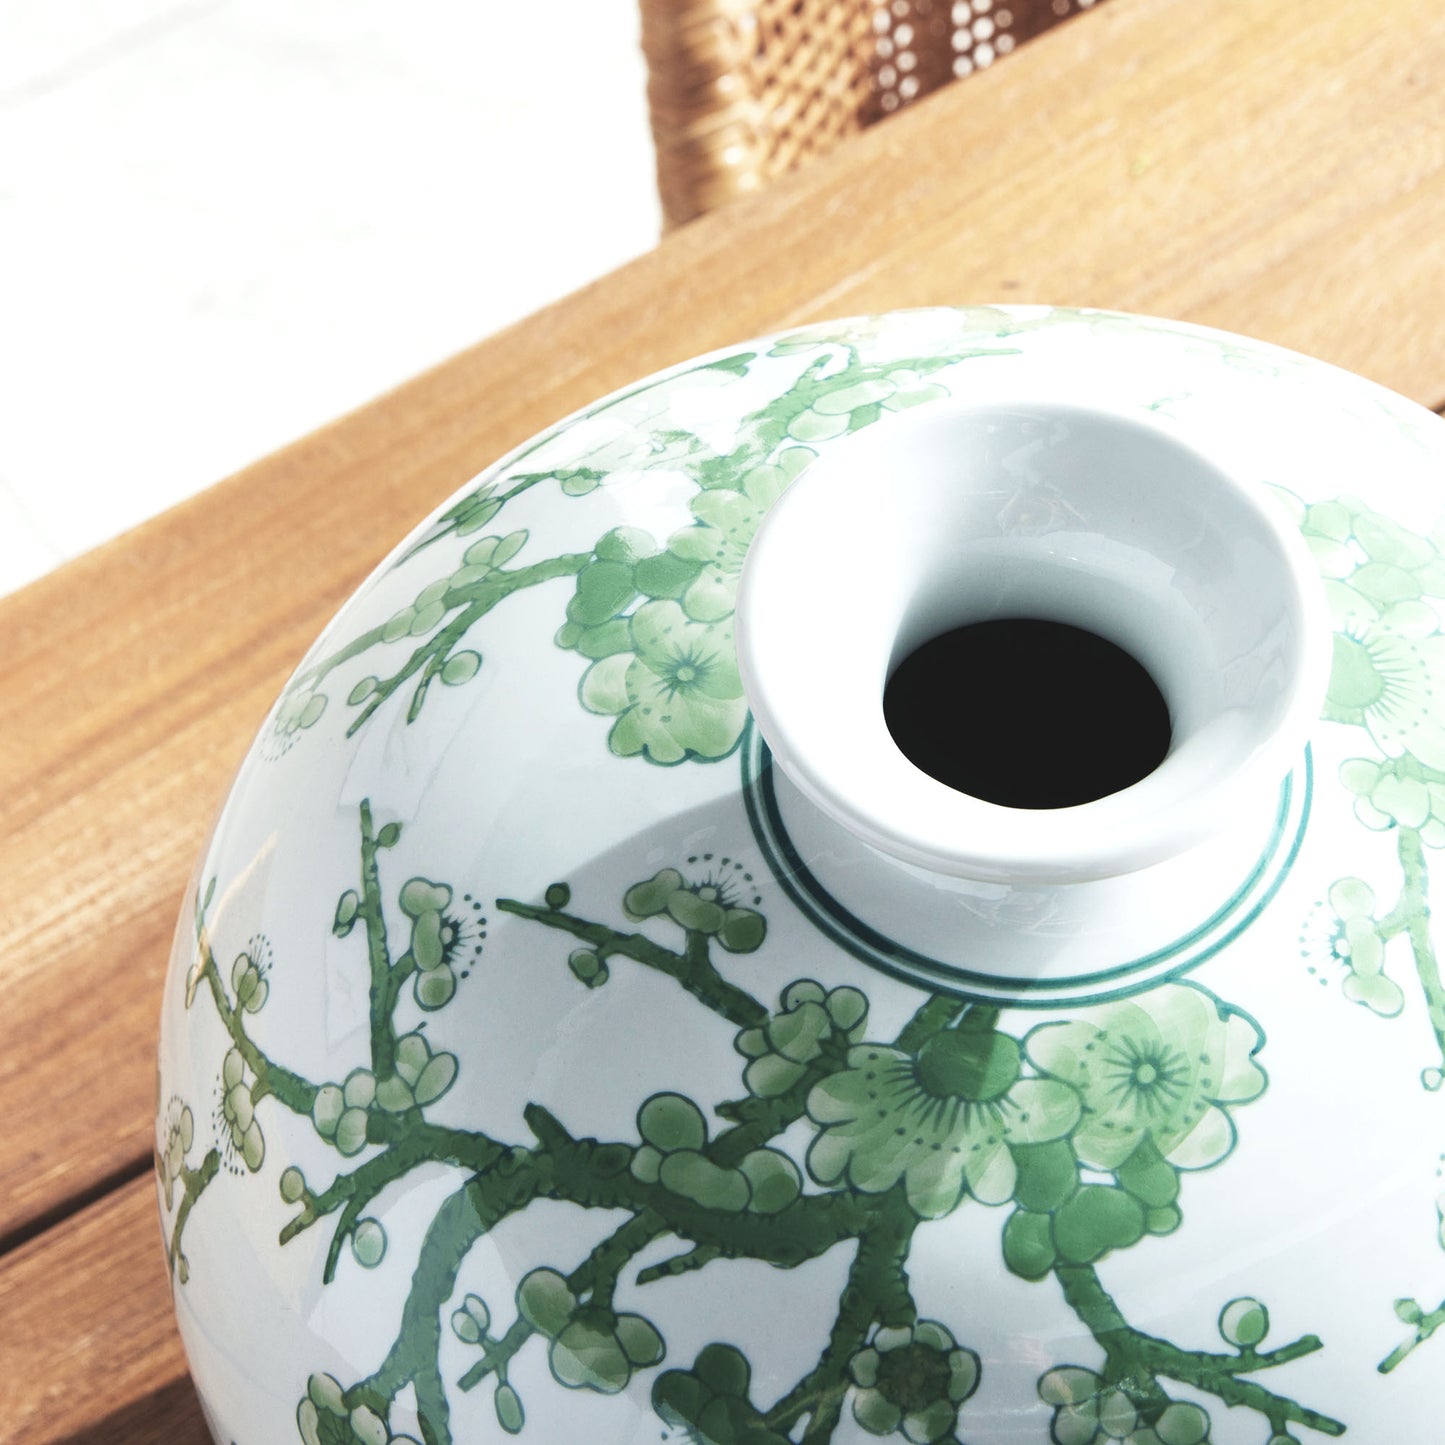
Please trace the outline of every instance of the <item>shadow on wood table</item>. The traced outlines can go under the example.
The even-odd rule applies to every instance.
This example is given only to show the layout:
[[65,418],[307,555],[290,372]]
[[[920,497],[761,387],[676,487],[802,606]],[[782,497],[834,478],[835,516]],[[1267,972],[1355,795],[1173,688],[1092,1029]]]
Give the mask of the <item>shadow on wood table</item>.
[[54,1445],[212,1445],[193,1385],[188,1377],[183,1377],[127,1405],[99,1421],[56,1441]]

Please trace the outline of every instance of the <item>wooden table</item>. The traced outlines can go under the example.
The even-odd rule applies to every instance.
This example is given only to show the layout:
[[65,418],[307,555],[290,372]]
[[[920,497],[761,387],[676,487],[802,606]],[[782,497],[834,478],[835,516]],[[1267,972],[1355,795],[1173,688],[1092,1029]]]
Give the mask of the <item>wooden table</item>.
[[268,703],[309,640],[396,537],[506,448],[613,387],[697,352],[802,321],[878,309],[955,301],[1033,300],[1154,312],[1253,334],[1358,370],[1436,409],[1445,398],[1445,12],[1436,1],[1113,0],[1030,46],[1007,64],[911,109],[756,200],[683,229],[646,257],[0,604],[5,684],[0,704],[0,1440],[78,1444],[206,1440],[171,1318],[150,1173],[157,999],[174,917],[207,823]]

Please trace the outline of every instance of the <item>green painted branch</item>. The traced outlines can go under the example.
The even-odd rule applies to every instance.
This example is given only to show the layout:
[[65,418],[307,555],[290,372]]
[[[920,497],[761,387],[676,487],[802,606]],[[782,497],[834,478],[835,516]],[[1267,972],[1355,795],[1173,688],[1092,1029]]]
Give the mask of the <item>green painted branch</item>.
[[659,1236],[668,1232],[666,1221],[652,1209],[647,1209],[627,1221],[596,1247],[585,1261],[568,1278],[569,1287],[577,1294],[587,1291],[590,1303],[611,1309],[621,1271],[638,1253]]
[[[459,1131],[421,1122],[412,1116],[394,1116],[381,1113],[372,1115],[368,1123],[387,1126],[369,1141],[388,1144],[385,1152],[370,1159],[350,1174],[340,1175],[326,1190],[310,1199],[303,1212],[284,1227],[279,1238],[283,1245],[340,1207],[356,1202],[358,1210],[389,1184],[401,1178],[420,1165],[428,1163],[450,1163],[481,1174],[508,1152],[507,1147],[479,1132]],[[341,1233],[340,1229],[327,1264],[326,1281],[330,1280]]]
[[903,1052],[913,1053],[930,1037],[952,1024],[965,1007],[963,1001],[952,995],[931,995],[917,1010],[897,1036],[894,1046]]
[[713,1162],[725,1167],[734,1167],[750,1152],[765,1145],[805,1115],[808,1096],[817,1083],[832,1074],[846,1068],[848,1047],[840,1038],[824,1045],[819,1057],[807,1066],[807,1071],[784,1093],[768,1097],[753,1096],[719,1105],[716,1112],[733,1123],[733,1127],[722,1133],[705,1151]]
[[[403,564],[434,544],[457,532],[458,527],[460,503],[443,514],[443,524],[430,535],[423,538],[406,551],[397,561],[396,566]],[[553,472],[523,474],[516,484],[503,493],[492,496],[489,500],[495,505],[490,514],[494,518],[506,503],[538,483],[552,478]],[[479,501],[494,487],[491,483],[469,494],[468,500],[475,499]],[[523,453],[514,460],[521,461],[527,453]],[[526,451],[534,450],[540,440]]]
[[296,1114],[310,1115],[318,1089],[316,1085],[270,1060],[250,1039],[246,1032],[240,1011],[232,1008],[209,944],[203,936],[201,942],[204,960],[202,975],[207,981],[221,1021],[256,1081],[251,1090],[253,1104],[270,1093]]
[[740,1027],[758,1026],[767,1020],[768,1010],[747,992],[727,982],[705,956],[700,964],[663,947],[640,933],[622,934],[602,924],[589,922],[562,911],[501,897],[496,906],[504,911],[568,933],[592,945],[603,958],[620,955],[672,977],[710,1009]]
[[1445,986],[1431,936],[1428,867],[1419,830],[1398,828],[1397,851],[1405,882],[1402,904],[1408,899],[1410,903],[1407,928],[1417,972],[1440,1059],[1436,1067],[1445,1067]]
[[[395,1341],[378,1371],[346,1393],[348,1404],[366,1403],[387,1409],[401,1388],[424,1372],[435,1372],[440,1348],[442,1310],[454,1291],[457,1271],[472,1246],[501,1220],[526,1207],[537,1195],[538,1178],[527,1154],[509,1155],[510,1165],[473,1178],[444,1202],[426,1233]],[[438,1445],[448,1445],[450,1434],[446,1417],[423,1420],[423,1429],[431,1429]]]
[[873,1217],[862,1232],[827,1345],[815,1368],[765,1415],[767,1425],[787,1435],[805,1414],[810,1418],[801,1445],[827,1445],[838,1423],[848,1386],[848,1367],[854,1355],[862,1349],[875,1322],[910,1325],[917,1316],[908,1285],[906,1261],[917,1219],[908,1207],[903,1189],[897,1187],[877,1199]]
[[882,1196],[836,1193],[804,1195],[776,1213],[766,1215],[706,1206],[657,1184],[640,1182],[629,1170],[632,1146],[574,1139],[549,1112],[534,1103],[523,1112],[542,1147],[532,1158],[541,1178],[538,1193],[591,1208],[619,1208],[635,1213],[651,1208],[665,1221],[668,1231],[698,1245],[716,1248],[723,1257],[753,1259],[788,1269],[826,1252],[838,1243],[862,1235],[876,1220]]
[[364,922],[370,972],[370,1025],[372,1070],[379,1077],[386,1077],[395,1070],[395,1032],[393,1027],[389,978],[392,966],[388,948],[377,857],[377,848],[369,799],[360,803],[362,892],[357,911]]
[[[1229,1405],[1254,1409],[1279,1430],[1287,1423],[1302,1424],[1333,1437],[1344,1433],[1344,1424],[1238,1376],[1242,1372],[1285,1362],[1322,1348],[1319,1340],[1311,1335],[1269,1355],[1244,1357],[1185,1350],[1131,1328],[1101,1284],[1092,1266],[1058,1266],[1054,1271],[1071,1306],[1108,1356],[1111,1379],[1129,1381],[1129,1393],[1137,1404],[1162,1406],[1168,1398],[1158,1389],[1156,1377],[1163,1376],[1214,1395]],[[1145,1396],[1137,1394],[1134,1386],[1146,1380],[1150,1387]]]
[[[540,561],[515,570],[497,572],[479,581],[448,589],[440,600],[445,612],[457,612],[455,616],[425,642],[418,645],[397,672],[377,685],[346,732],[352,737],[385,701],[434,657],[444,662],[452,647],[501,600],[513,593],[550,580],[578,574],[591,558],[591,553],[574,553]],[[317,666],[313,686],[347,655],[354,657],[366,649],[353,644]],[[409,710],[408,721],[414,720],[429,679],[424,679]],[[371,646],[384,640],[377,629],[366,635],[374,639]]]
[[[664,1223],[648,1211],[629,1220],[596,1246],[587,1259],[566,1278],[568,1286],[577,1298],[588,1293],[590,1302],[610,1309],[620,1270],[643,1248],[666,1229]],[[510,1363],[522,1346],[535,1332],[534,1327],[520,1315],[499,1342],[485,1348],[482,1357],[459,1379],[459,1388],[470,1391],[490,1374],[496,1374],[499,1380],[505,1381]]]
[[182,1168],[183,1192],[167,1248],[168,1262],[174,1278],[178,1261],[183,1258],[180,1247],[183,1231],[196,1202],[218,1172],[220,1159],[219,1152],[213,1148],[206,1153],[198,1169]]
[[1427,1340],[1438,1330],[1445,1326],[1445,1300],[1429,1314],[1422,1314],[1416,1324],[1414,1335],[1396,1347],[1377,1368],[1380,1373],[1388,1374],[1400,1365],[1416,1348]]
[[698,1246],[682,1254],[640,1271],[638,1275],[638,1284],[645,1285],[667,1278],[677,1277],[700,1269],[720,1257],[721,1252],[715,1247]]
[[460,1378],[458,1384],[461,1390],[470,1391],[490,1374],[495,1374],[500,1382],[505,1382],[511,1362],[519,1350],[536,1333],[534,1328],[524,1317],[519,1317],[495,1345],[487,1347],[480,1359],[471,1366]]

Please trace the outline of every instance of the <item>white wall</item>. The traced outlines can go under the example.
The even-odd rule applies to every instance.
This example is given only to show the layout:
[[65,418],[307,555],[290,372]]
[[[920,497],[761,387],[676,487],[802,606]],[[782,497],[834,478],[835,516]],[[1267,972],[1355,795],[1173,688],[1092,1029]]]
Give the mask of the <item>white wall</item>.
[[102,0],[0,0],[0,592],[11,590],[653,245],[659,228],[634,0]]

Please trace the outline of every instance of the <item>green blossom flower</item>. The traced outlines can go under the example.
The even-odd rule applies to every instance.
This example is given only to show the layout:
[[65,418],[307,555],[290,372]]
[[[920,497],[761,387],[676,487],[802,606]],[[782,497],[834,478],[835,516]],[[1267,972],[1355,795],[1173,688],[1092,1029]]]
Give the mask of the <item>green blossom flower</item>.
[[297,1423],[304,1445],[420,1445],[413,1436],[393,1435],[384,1418],[365,1405],[347,1407],[340,1383],[330,1374],[317,1373],[310,1376],[306,1395],[297,1406]]
[[1428,769],[1445,771],[1445,713],[1434,703],[1434,690],[1445,676],[1445,636],[1441,635],[1438,613],[1425,601],[1407,600],[1380,606],[1364,595],[1351,579],[1351,584],[1327,583],[1335,618],[1334,657],[1323,716],[1332,721],[1364,726],[1387,757],[1411,756]]
[[251,1087],[244,1079],[245,1065],[239,1049],[233,1047],[225,1057],[222,1073],[222,1114],[229,1131],[229,1140],[236,1154],[242,1158],[250,1171],[258,1172],[264,1159],[265,1145],[259,1123],[255,1116]]
[[1370,509],[1359,497],[1347,496],[1306,505],[1280,488],[1323,576],[1331,579],[1348,579],[1353,587],[1380,605],[1427,595],[1445,596],[1445,563],[1440,552],[1440,535],[1423,536]]
[[380,1107],[390,1113],[404,1113],[410,1108],[430,1104],[447,1092],[455,1080],[459,1066],[455,1055],[445,1051],[434,1053],[424,1035],[414,1031],[398,1040],[395,1051],[395,1072],[376,1083],[375,1100]]
[[628,649],[595,661],[581,680],[581,700],[590,711],[617,717],[608,739],[612,750],[620,756],[645,755],[651,762],[669,764],[691,757],[715,760],[733,751],[748,712],[737,669],[731,620],[708,624],[692,621],[675,600],[643,604],[628,620]]
[[174,1191],[184,1172],[186,1155],[194,1143],[194,1122],[192,1110],[179,1099],[172,1099],[167,1112],[164,1132],[156,1150],[155,1165],[164,1193],[167,1211],[174,1207]]
[[654,1326],[641,1315],[615,1312],[609,1308],[581,1304],[564,1277],[554,1270],[543,1268],[531,1271],[518,1285],[517,1299],[519,1312],[537,1331],[549,1340],[549,1364],[554,1377],[567,1388],[588,1389],[604,1394],[617,1394],[626,1387],[634,1370],[658,1365],[666,1353],[663,1341]]
[[1375,913],[1375,896],[1368,884],[1355,876],[1338,880],[1330,889],[1326,899],[1335,919],[1329,933],[1328,944],[1332,955],[1347,971],[1342,987],[1347,998],[1385,1017],[1393,1017],[1403,1009],[1404,991],[1382,971],[1385,959],[1385,940]]
[[477,1295],[469,1293],[464,1298],[463,1305],[451,1316],[451,1326],[455,1336],[466,1344],[480,1345],[487,1336],[491,1322],[490,1312],[484,1301]]
[[495,497],[496,482],[489,482],[480,486],[450,506],[438,519],[437,523],[462,536],[478,531],[494,517],[502,506],[501,500]]
[[272,758],[281,756],[294,746],[301,732],[314,726],[322,716],[327,705],[327,695],[312,688],[300,688],[285,693],[279,701],[267,732],[264,751]]
[[730,1212],[774,1213],[790,1205],[801,1194],[801,1176],[795,1164],[782,1152],[764,1147],[750,1152],[733,1167],[718,1166],[706,1155],[707,1125],[700,1109],[683,1095],[660,1092],[644,1102],[637,1116],[642,1143],[633,1155],[630,1167],[632,1175],[643,1183],[655,1183],[706,1208]]
[[852,1406],[855,1419],[870,1433],[881,1436],[899,1433],[915,1445],[927,1445],[951,1436],[957,1426],[958,1408],[977,1390],[981,1366],[976,1352],[958,1347],[950,1331],[935,1321],[921,1320],[912,1326],[878,1328],[868,1346],[853,1357],[849,1370],[856,1388]]
[[825,389],[810,405],[790,422],[787,433],[796,441],[809,442],[829,439],[861,428],[876,420],[886,411],[895,412],[948,396],[947,390],[910,369],[899,368],[883,376],[860,381],[844,372],[836,385]]
[[349,1074],[343,1085],[327,1084],[318,1089],[312,1108],[313,1124],[321,1136],[334,1144],[343,1155],[349,1157],[359,1153],[366,1145],[369,1113],[377,1098],[377,1080],[370,1070],[359,1068]]
[[749,1397],[751,1368],[745,1356],[733,1346],[712,1343],[701,1350],[690,1370],[665,1371],[655,1382],[652,1394],[653,1407],[667,1426],[683,1431],[686,1439],[696,1445],[791,1445],[786,1435],[769,1427]]
[[1147,1138],[1168,1163],[1178,1169],[1199,1169],[1220,1161],[1233,1147],[1235,1132],[1227,1106],[1249,1102],[1264,1090],[1266,1078],[1253,1059],[1263,1040],[1256,1026],[1241,1014],[1227,1011],[1208,992],[1187,984],[1166,984],[1147,993],[1087,1010],[1069,1021],[1038,1026],[1024,1040],[1028,1058],[1040,1072],[1075,1089],[1083,1102],[1083,1116],[1073,1136],[1073,1148],[1084,1163],[1105,1170],[1118,1170]]
[[868,999],[858,990],[846,985],[827,992],[814,980],[804,979],[790,984],[780,995],[781,1008],[761,1026],[740,1031],[734,1045],[748,1060],[743,1079],[750,1093],[762,1097],[775,1097],[794,1087],[823,1052],[824,1045],[835,1037],[850,1044],[860,1041],[866,1026]]
[[443,1007],[455,993],[457,978],[451,964],[460,943],[460,924],[446,912],[452,900],[451,887],[414,876],[403,885],[399,897],[401,911],[413,921],[408,952],[417,969],[413,985],[414,998],[423,1009],[434,1010]]
[[688,881],[677,869],[663,868],[649,879],[634,885],[624,896],[623,907],[628,917],[636,921],[665,915],[686,930],[715,938],[727,950],[738,953],[755,951],[765,939],[766,924],[762,914],[738,904],[735,884],[724,874],[697,882]]
[[805,446],[785,449],[774,462],[755,467],[744,476],[738,489],[714,488],[697,494],[690,505],[697,522],[671,536],[667,550],[700,569],[679,599],[686,615],[699,622],[715,622],[733,613],[738,579],[757,528],[775,501],[817,455]]
[[231,976],[232,987],[238,1006],[245,1011],[253,1014],[259,1011],[268,997],[269,986],[262,969],[248,952],[243,952],[234,960]]
[[808,1171],[819,1184],[832,1187],[845,1179],[854,1189],[881,1194],[902,1179],[910,1206],[924,1219],[949,1214],[967,1192],[986,1204],[1003,1204],[1013,1193],[1016,1171],[1009,1144],[1037,1144],[1067,1135],[1079,1121],[1080,1100],[1071,1087],[1051,1079],[1021,1078],[1019,1041],[996,1030],[986,1012],[933,1035],[913,1054],[879,1044],[862,1044],[848,1051],[847,1068],[819,1082],[809,1094],[806,1110],[821,1130],[807,1153]]
[[1208,1441],[1211,1423],[1207,1412],[1191,1402],[1168,1402],[1149,1422],[1123,1388],[1108,1383],[1093,1371],[1071,1365],[1047,1371],[1038,1382],[1038,1394],[1045,1403],[1054,1407],[1051,1438],[1058,1445],[1104,1445],[1117,1441],[1127,1445],[1202,1445]]
[[1409,756],[1383,763],[1364,758],[1348,759],[1340,768],[1340,781],[1356,795],[1355,813],[1364,826],[1381,831],[1399,827],[1416,831],[1424,845],[1437,848],[1445,845],[1445,776],[1424,768]]

